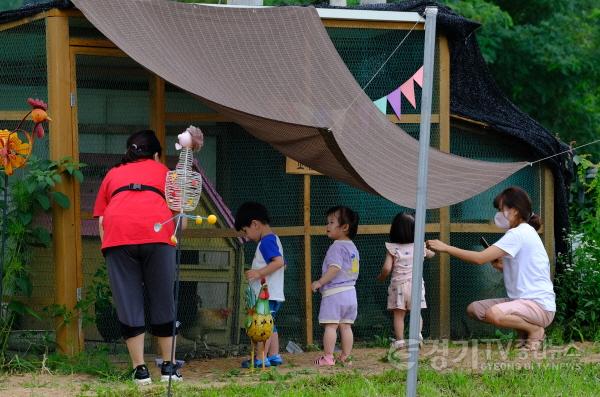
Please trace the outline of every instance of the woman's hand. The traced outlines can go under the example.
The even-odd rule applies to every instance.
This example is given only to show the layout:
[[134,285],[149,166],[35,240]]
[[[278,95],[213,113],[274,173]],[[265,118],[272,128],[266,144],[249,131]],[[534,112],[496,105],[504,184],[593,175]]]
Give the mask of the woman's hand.
[[427,248],[437,252],[446,252],[448,251],[449,245],[441,241],[436,239],[437,240],[427,240],[426,244]]
[[493,267],[501,272],[503,272],[503,262],[502,258],[500,258],[493,260],[491,263],[492,267]]
[[322,286],[319,280],[315,281],[311,284],[311,288],[313,292],[317,292]]
[[99,219],[99,225],[98,223],[99,229],[99,233],[100,241],[103,242],[104,233],[103,220],[103,216],[100,216]]

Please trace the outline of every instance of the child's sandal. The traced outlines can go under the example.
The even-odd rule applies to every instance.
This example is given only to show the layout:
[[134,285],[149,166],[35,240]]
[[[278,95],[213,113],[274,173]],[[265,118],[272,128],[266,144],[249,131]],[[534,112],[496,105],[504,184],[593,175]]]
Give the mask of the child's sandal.
[[340,355],[338,358],[338,362],[343,366],[352,366],[353,358],[351,355],[346,356]]
[[334,366],[335,364],[335,360],[332,358],[330,358],[325,356],[321,356],[315,360],[314,363],[315,365],[320,366]]
[[403,340],[394,340],[391,344],[391,348],[394,348],[392,349],[397,350],[405,348],[405,341]]

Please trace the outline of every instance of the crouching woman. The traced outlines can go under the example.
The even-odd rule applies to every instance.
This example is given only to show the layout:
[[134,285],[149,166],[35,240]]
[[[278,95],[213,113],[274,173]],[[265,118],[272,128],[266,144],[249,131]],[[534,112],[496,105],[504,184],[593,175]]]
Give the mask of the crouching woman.
[[507,231],[502,238],[481,252],[465,250],[446,244],[439,240],[427,240],[427,247],[438,252],[445,252],[464,261],[479,265],[491,262],[493,267],[503,272],[504,284],[508,297],[471,302],[467,309],[467,314],[476,319],[503,328],[515,329],[522,338],[520,347],[531,350],[537,350],[541,347],[545,333],[544,329],[550,325],[556,312],[555,295],[551,279],[549,259],[544,246],[537,232],[541,225],[541,218],[532,212],[531,200],[526,192],[517,187],[511,187],[506,189],[494,199],[494,207],[499,210],[494,219],[497,226]]

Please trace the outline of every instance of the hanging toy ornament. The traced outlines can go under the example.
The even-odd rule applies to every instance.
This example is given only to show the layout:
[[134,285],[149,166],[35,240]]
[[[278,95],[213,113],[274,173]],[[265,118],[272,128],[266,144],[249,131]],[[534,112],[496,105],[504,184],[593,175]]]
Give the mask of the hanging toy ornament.
[[178,214],[163,222],[155,223],[153,228],[156,233],[160,232],[164,224],[176,218],[177,218],[175,230],[171,240],[175,244],[177,244],[176,232],[179,227],[182,218],[186,218],[193,219],[196,225],[201,225],[205,219],[208,224],[214,224],[218,221],[216,215],[210,215],[206,217],[198,215],[188,215],[183,212],[191,212],[195,210],[199,202],[202,191],[202,176],[198,171],[194,170],[193,163],[193,152],[200,150],[203,145],[203,134],[199,128],[190,125],[183,133],[178,135],[178,143],[174,144],[177,150],[181,150],[175,170],[168,172],[166,177],[165,192],[165,197],[168,205],[171,210]]
[[193,157],[193,152],[199,150],[203,144],[203,135],[200,129],[191,125],[183,133],[178,135],[178,141],[175,145],[178,150],[181,150],[178,163],[175,170],[167,172],[166,185],[165,194],[169,208],[176,212],[189,212],[194,210],[198,204],[202,190],[202,178],[200,173],[192,169]]

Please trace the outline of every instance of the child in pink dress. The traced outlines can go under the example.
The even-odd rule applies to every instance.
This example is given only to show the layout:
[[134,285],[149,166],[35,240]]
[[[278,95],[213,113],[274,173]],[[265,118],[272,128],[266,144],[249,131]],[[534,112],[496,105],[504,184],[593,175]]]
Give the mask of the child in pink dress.
[[[399,213],[393,220],[390,231],[390,243],[386,243],[386,258],[377,280],[384,281],[391,274],[391,280],[388,292],[387,309],[393,311],[395,339],[391,344],[394,349],[404,348],[404,320],[406,313],[411,307],[412,276],[414,245],[414,217],[405,213]],[[426,308],[424,283],[422,284],[421,309]],[[436,254],[425,248],[425,257],[430,258]],[[421,333],[418,338],[422,340]]]

